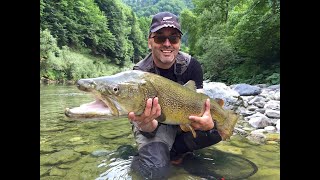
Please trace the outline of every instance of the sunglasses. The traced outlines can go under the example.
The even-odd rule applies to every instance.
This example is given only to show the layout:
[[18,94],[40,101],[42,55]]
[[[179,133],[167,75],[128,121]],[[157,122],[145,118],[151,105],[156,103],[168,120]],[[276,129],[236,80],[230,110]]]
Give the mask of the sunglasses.
[[167,39],[169,39],[169,42],[172,44],[177,44],[179,41],[181,37],[181,36],[176,35],[173,35],[169,36],[154,36],[150,38],[153,38],[155,43],[159,44],[163,44],[166,40]]

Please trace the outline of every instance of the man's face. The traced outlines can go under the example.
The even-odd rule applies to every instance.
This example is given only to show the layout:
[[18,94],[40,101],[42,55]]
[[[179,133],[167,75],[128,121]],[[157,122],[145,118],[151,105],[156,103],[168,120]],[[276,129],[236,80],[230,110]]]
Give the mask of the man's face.
[[163,28],[154,33],[151,33],[148,40],[148,46],[152,51],[154,61],[156,65],[160,68],[167,69],[171,67],[179,51],[181,42],[181,36],[178,30],[174,28],[166,27],[168,28]]

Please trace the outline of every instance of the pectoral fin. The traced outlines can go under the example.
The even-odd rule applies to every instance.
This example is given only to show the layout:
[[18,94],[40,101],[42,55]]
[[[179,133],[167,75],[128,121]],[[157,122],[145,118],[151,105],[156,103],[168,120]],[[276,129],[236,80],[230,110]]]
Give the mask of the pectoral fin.
[[192,128],[193,127],[189,125],[191,124],[181,124],[180,127],[184,132],[192,131],[190,132],[192,133],[194,138],[196,138],[196,133],[194,129]]
[[224,100],[219,98],[215,98],[215,100],[222,108],[224,105]]

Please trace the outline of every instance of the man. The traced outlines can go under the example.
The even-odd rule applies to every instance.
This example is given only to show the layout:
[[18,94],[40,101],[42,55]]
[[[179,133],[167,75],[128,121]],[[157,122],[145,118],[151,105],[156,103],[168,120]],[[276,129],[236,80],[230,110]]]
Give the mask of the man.
[[[133,127],[134,136],[138,145],[138,155],[133,160],[132,167],[134,171],[139,173],[144,177],[150,179],[165,179],[168,177],[171,164],[180,164],[184,155],[188,152],[215,144],[221,141],[221,137],[216,130],[215,125],[210,113],[210,100],[204,101],[205,113],[200,117],[190,115],[191,125],[196,131],[198,137],[194,139],[191,132],[183,132],[178,125],[166,125],[160,123],[155,119],[161,115],[161,107],[156,96],[154,99],[149,98],[146,103],[146,107],[143,114],[138,116],[131,112],[128,114],[128,118],[134,126]],[[150,33],[148,39],[148,46],[151,52],[147,57],[135,65],[134,69],[155,73],[184,85],[188,80],[195,80],[198,93],[203,92],[203,72],[200,63],[194,58],[187,54],[180,51],[181,40],[182,32],[177,15],[167,12],[161,12],[153,16],[150,29]]]

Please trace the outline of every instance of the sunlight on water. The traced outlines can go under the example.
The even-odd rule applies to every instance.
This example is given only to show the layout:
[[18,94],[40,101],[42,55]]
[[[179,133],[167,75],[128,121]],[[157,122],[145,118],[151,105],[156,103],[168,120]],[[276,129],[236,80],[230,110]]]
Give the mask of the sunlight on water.
[[100,180],[117,179],[132,179],[131,176],[129,176],[131,160],[116,159],[112,159],[114,160],[111,160],[110,164],[106,165],[108,169],[107,171],[101,174],[100,175],[96,180]]
[[[138,179],[137,175],[130,171],[130,166],[133,157],[137,152],[136,145],[131,130],[131,126],[127,119],[122,119],[106,121],[99,121],[87,122],[73,121],[64,116],[64,109],[67,107],[73,107],[93,100],[91,95],[81,92],[74,86],[50,85],[41,85],[40,90],[40,179],[44,180],[61,179],[71,179],[69,180],[88,179],[104,180],[111,179]],[[275,180],[280,179],[280,148],[279,144],[265,145],[256,145],[249,142],[243,137],[235,135],[228,141],[221,142],[215,145],[195,152],[186,157],[182,165],[173,167],[173,172],[169,179],[174,180],[186,179],[189,180],[212,179],[243,179],[258,180],[262,179],[271,180]]]

